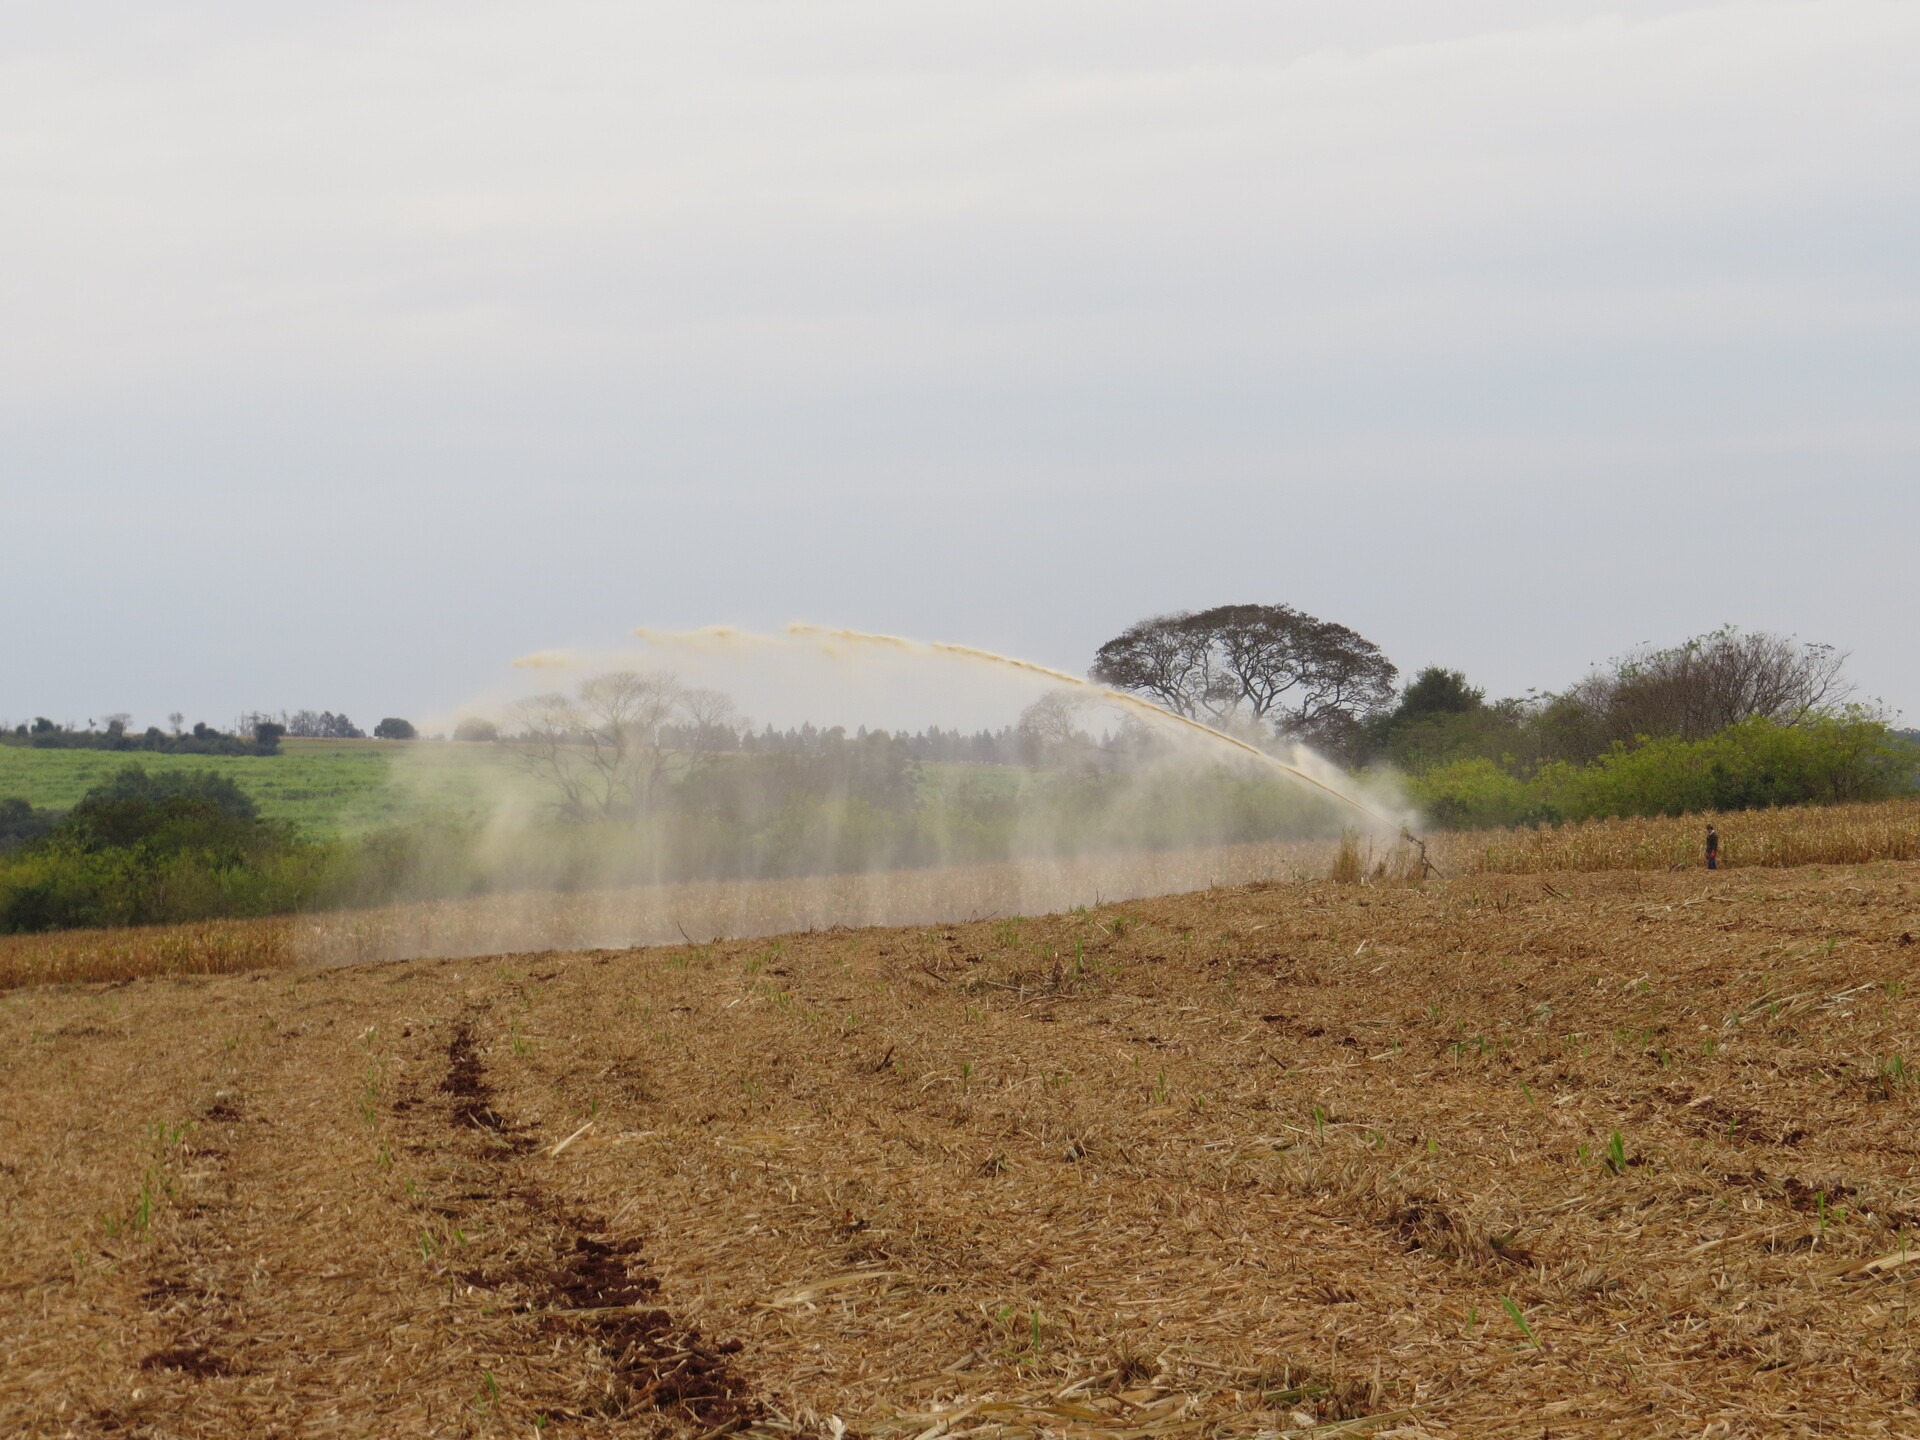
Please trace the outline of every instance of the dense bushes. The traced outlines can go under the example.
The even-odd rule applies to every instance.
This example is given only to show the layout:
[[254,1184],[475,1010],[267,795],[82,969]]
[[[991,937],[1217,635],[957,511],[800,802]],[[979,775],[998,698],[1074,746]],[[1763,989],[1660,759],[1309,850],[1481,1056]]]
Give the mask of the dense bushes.
[[234,856],[265,841],[273,833],[260,823],[257,806],[230,777],[215,772],[164,771],[154,775],[133,764],[91,790],[64,820],[61,830],[67,842],[89,851],[133,847],[146,842],[167,850],[201,849]]
[[1424,670],[1372,729],[1375,760],[1399,771],[1431,825],[1451,829],[1874,799],[1913,790],[1920,753],[1910,738],[1893,732],[1876,710],[1850,705],[1843,655],[1828,647],[1728,627],[1665,649],[1644,649],[1610,663],[1564,691],[1490,703],[1458,671]]
[[273,913],[301,907],[325,894],[340,846],[298,841],[287,828],[260,819],[253,803],[230,778],[211,772],[166,772],[151,775],[136,764],[93,789],[59,823],[44,827],[33,841],[0,860],[0,932],[37,931],[78,926],[119,925]]
[[1528,822],[1537,823],[1879,799],[1913,789],[1920,751],[1877,721],[1850,714],[1787,725],[1764,719],[1748,719],[1698,741],[1669,736],[1632,746],[1619,742],[1591,763],[1547,762],[1525,779],[1488,759],[1464,759],[1433,767],[1409,779],[1410,792],[1434,825],[1443,828],[1470,828]]
[[1432,828],[1460,830],[1502,826],[1540,818],[1528,784],[1487,758],[1468,758],[1440,765],[1409,777],[1407,784],[1410,795]]
[[0,798],[0,853],[18,848],[22,845],[41,838],[52,830],[60,817],[57,813],[44,810],[37,810],[23,798]]

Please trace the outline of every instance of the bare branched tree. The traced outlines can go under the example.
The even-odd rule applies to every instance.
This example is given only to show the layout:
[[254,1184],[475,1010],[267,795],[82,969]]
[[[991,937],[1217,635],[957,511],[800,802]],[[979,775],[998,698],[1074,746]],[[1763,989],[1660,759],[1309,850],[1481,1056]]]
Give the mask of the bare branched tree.
[[1699,740],[1745,720],[1762,719],[1789,726],[1838,709],[1852,700],[1855,690],[1843,673],[1848,655],[1828,645],[1798,643],[1790,637],[1727,627],[1669,648],[1636,652],[1580,683],[1560,697],[1590,716],[1604,743],[1668,736]]
[[1093,702],[1091,695],[1064,689],[1048,692],[1027,706],[1020,715],[1017,727],[1022,749],[1031,762],[1048,765],[1098,766],[1101,758],[1099,746],[1084,727],[1085,714]]
[[560,813],[571,818],[606,818],[649,811],[667,767],[667,753],[660,730],[675,716],[685,694],[672,674],[618,671],[589,677],[571,694],[555,692],[530,698],[516,706],[514,717],[520,733],[513,753],[523,768],[556,789]]
[[1022,735],[1041,745],[1052,746],[1069,745],[1082,736],[1081,718],[1089,702],[1088,697],[1070,690],[1060,689],[1048,692],[1027,706],[1019,717],[1018,728]]
[[722,691],[706,688],[690,688],[681,693],[677,738],[691,771],[704,770],[721,754],[738,748],[740,738],[751,726],[739,713],[732,697]]

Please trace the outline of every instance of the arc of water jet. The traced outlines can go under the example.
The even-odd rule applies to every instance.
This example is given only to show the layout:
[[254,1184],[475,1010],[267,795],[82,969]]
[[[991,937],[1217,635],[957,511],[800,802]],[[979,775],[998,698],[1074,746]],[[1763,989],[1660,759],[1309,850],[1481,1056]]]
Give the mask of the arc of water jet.
[[[788,635],[822,644],[837,641],[892,649],[911,654],[946,655],[1024,672],[1067,685],[1120,708],[1131,710],[1158,724],[1172,724],[1228,746],[1323,793],[1390,830],[1396,830],[1411,841],[1415,839],[1404,825],[1378,812],[1350,794],[1238,738],[1127,693],[1099,686],[1072,674],[1035,662],[953,642],[926,642],[889,634],[795,622],[783,627]],[[663,632],[642,627],[635,629],[636,636],[650,643],[696,645],[721,637],[734,643],[769,639],[721,626],[688,632]]]
[[1389,829],[1407,833],[1405,826],[1382,815],[1349,794],[1229,734],[1126,693],[1102,687],[1055,668],[976,647],[948,642],[919,642],[903,637],[795,622],[786,627],[787,633],[800,637],[837,639],[921,653],[945,654],[1035,674],[1092,694],[1097,698],[1144,715],[1156,723],[1172,722],[1232,747],[1332,797]]
[[693,630],[676,632],[655,630],[649,627],[635,627],[632,633],[643,642],[680,645],[698,648],[719,648],[756,646],[774,643],[773,638],[726,625],[713,625]]
[[566,651],[539,651],[517,658],[512,663],[515,668],[524,669],[576,669],[586,662],[581,657]]

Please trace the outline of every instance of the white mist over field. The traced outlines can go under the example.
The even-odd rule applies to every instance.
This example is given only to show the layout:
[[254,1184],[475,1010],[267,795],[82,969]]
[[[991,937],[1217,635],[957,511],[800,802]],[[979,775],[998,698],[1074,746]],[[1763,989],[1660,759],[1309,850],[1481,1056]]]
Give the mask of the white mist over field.
[[[1182,889],[1323,873],[1332,841],[1350,834],[1386,864],[1416,818],[1390,774],[1356,777],[1306,748],[1217,731],[1061,672],[971,647],[796,624],[775,635],[716,628],[680,633],[639,630],[628,647],[537,652],[521,658],[500,685],[457,716],[497,724],[500,741],[458,749],[490,782],[478,840],[463,853],[469,897],[393,907],[314,928],[313,953],[336,958],[620,945],[846,925],[935,922],[1042,911]],[[822,736],[807,749],[782,751],[730,702],[739,695],[788,714],[811,702],[833,720],[864,703],[931,716],[992,698],[1014,764],[911,760],[905,734]],[[448,746],[412,746],[399,763],[403,783],[433,784],[446,766]]]

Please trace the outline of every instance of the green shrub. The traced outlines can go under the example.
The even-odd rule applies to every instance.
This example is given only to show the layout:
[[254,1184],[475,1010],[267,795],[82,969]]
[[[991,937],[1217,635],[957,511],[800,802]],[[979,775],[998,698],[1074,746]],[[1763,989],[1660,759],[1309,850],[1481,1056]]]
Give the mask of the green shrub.
[[59,928],[140,924],[262,914],[297,908],[320,893],[328,847],[300,842],[284,827],[260,820],[254,802],[228,777],[210,771],[149,773],[132,765],[88,791],[68,815],[43,836],[0,861],[0,932],[35,932]]
[[1789,726],[1762,719],[1747,720],[1702,740],[1661,739],[1630,748],[1619,744],[1586,767],[1558,763],[1541,768],[1530,789],[1542,813],[1558,819],[1664,815],[1878,799],[1913,787],[1913,752],[1878,722],[1845,715]]
[[1459,760],[1409,777],[1407,789],[1432,826],[1447,830],[1631,816],[1655,816],[1807,804],[1832,804],[1883,798],[1913,789],[1920,751],[1877,721],[1851,714],[1786,725],[1762,719],[1743,721],[1703,740],[1655,739],[1631,747],[1620,743],[1591,763],[1548,762],[1525,779],[1488,759]]
[[42,809],[37,811],[27,800],[17,797],[0,798],[0,854],[41,838],[50,832],[60,817],[57,813]]
[[1534,803],[1528,784],[1488,759],[1467,759],[1436,767],[1407,780],[1408,793],[1433,827],[1443,829],[1476,829],[1509,826],[1534,818]]
[[271,840],[271,834],[260,820],[256,805],[229,776],[213,772],[164,771],[154,775],[133,764],[88,791],[60,825],[57,834],[84,848],[97,850],[148,843],[160,849],[217,848],[227,851],[243,850]]

